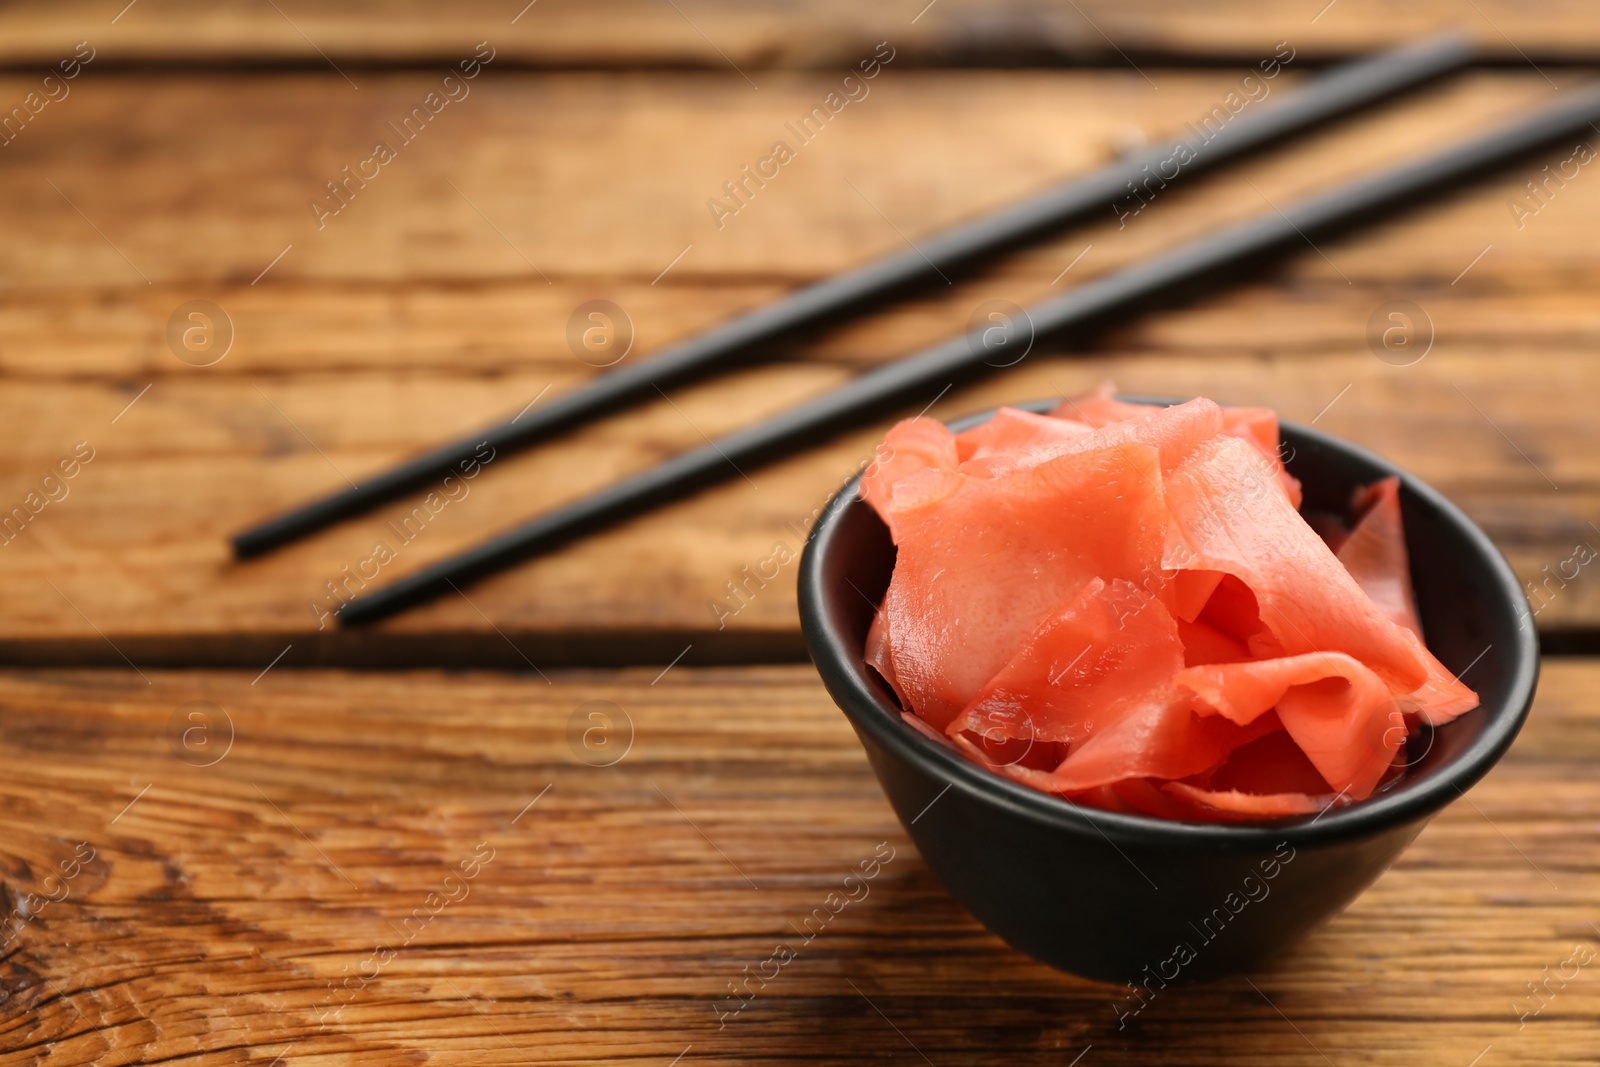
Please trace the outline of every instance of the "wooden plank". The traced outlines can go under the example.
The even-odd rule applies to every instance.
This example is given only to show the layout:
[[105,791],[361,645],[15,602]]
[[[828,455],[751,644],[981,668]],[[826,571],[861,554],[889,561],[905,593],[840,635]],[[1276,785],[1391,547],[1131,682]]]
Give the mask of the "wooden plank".
[[1510,0],[1484,0],[1466,8],[1439,0],[1398,6],[1379,0],[1278,5],[1228,0],[1199,7],[1172,0],[1089,0],[1064,6],[1035,0],[926,0],[870,5],[824,0],[778,6],[741,4],[733,0],[689,0],[669,6],[644,0],[542,0],[535,4],[470,0],[443,9],[420,0],[366,1],[327,7],[304,0],[283,0],[273,5],[191,0],[137,0],[137,7],[69,0],[46,7],[8,9],[0,21],[0,60],[13,66],[51,64],[70,43],[89,37],[117,62],[288,63],[356,69],[373,64],[446,64],[468,53],[485,38],[509,61],[542,66],[701,66],[718,70],[850,66],[887,39],[912,63],[1093,63],[1124,67],[1182,60],[1255,62],[1287,40],[1311,57],[1340,57],[1451,27],[1467,28],[1487,55],[1510,62],[1592,60],[1600,43],[1592,12],[1578,0],[1559,0],[1530,7]]
[[[275,77],[271,95],[240,79],[111,76],[83,88],[9,147],[13,166],[0,173],[0,269],[18,281],[0,294],[0,422],[0,499],[7,513],[81,440],[96,458],[0,552],[9,609],[0,625],[0,656],[10,661],[265,664],[292,644],[286,663],[666,662],[692,643],[691,660],[799,656],[790,567],[719,629],[728,581],[799,542],[809,517],[868,452],[883,423],[530,565],[368,635],[339,634],[323,615],[339,602],[326,586],[370,558],[379,539],[397,552],[378,580],[410,570],[522,518],[836,384],[850,373],[964,328],[976,305],[993,297],[1028,303],[1215,226],[1482,126],[1549,93],[1537,75],[1476,74],[1205,183],[1167,190],[1124,227],[1113,217],[1013,257],[979,277],[771,355],[766,363],[613,418],[530,456],[504,457],[402,545],[395,533],[420,496],[250,565],[229,563],[223,538],[242,525],[594,374],[568,347],[566,323],[579,303],[600,296],[629,309],[638,357],[784,290],[931,230],[1106,159],[1125,121],[1158,136],[1227,93],[1232,75],[1191,72],[1153,92],[1133,75],[887,71],[870,97],[718,232],[704,198],[832,82],[793,74],[753,95],[735,77],[516,75],[482,84],[320,232],[304,200],[430,83],[420,76],[383,75],[355,95],[335,75]],[[1599,511],[1593,363],[1600,188],[1582,171],[1532,216],[1507,205],[1558,151],[1500,179],[1304,257],[1247,288],[1128,324],[1084,354],[1043,347],[1022,366],[940,400],[933,413],[950,415],[1116,379],[1126,388],[1276,405],[1289,417],[1318,423],[1393,457],[1463,502],[1533,580],[1568,557]],[[215,300],[233,318],[235,346],[215,367],[180,363],[163,338],[172,310],[192,299]],[[1422,304],[1438,332],[1433,351],[1413,368],[1378,361],[1364,339],[1373,311],[1398,297]],[[1586,576],[1558,591],[1538,618],[1547,630],[1593,630],[1600,598]]]
[[[527,288],[620,281],[674,285],[703,279],[791,285],[903,247],[905,240],[1009,203],[1106,162],[1131,142],[1162,141],[1208,115],[1240,87],[1234,72],[1174,72],[1157,91],[1133,73],[900,71],[890,66],[807,141],[793,131],[839,84],[833,75],[783,73],[758,94],[732,76],[680,73],[534,75],[486,71],[414,135],[397,128],[441,83],[431,74],[377,74],[359,94],[334,75],[162,77],[85,72],[66,101],[48,106],[7,145],[0,271],[22,291],[135,290],[151,296],[158,323],[121,321],[151,351],[176,301],[312,281],[323,289],[321,308],[374,284],[514,281]],[[1084,268],[1104,269],[1287,198],[1481,131],[1553,95],[1538,74],[1478,72],[1413,95],[1211,181],[1146,188],[1098,227],[1082,232],[1103,247]],[[1341,266],[1407,280],[1437,252],[1475,254],[1474,234],[1441,235],[1396,261],[1391,247]],[[1517,235],[1527,255],[1585,256],[1582,242],[1531,215]],[[1515,222],[1504,199],[1539,167],[1497,189],[1482,224],[1502,231]],[[760,164],[781,140],[795,156],[759,189],[741,171]],[[1548,211],[1572,218],[1590,203],[1574,179]],[[1261,88],[1270,103],[1303,79],[1292,68]],[[1053,278],[1083,241],[1065,241],[1047,256]],[[22,98],[33,86],[27,78],[3,77],[0,100]],[[381,141],[396,154],[372,179],[374,150]],[[742,207],[726,190],[735,179],[745,182]]]
[[[10,918],[1,967],[0,1063],[366,1061],[392,1063],[857,1062],[1066,1063],[1086,1049],[1094,1063],[1465,1065],[1491,1045],[1493,1064],[1592,1063],[1600,985],[1583,969],[1532,1016],[1526,987],[1599,938],[1592,901],[1600,891],[1599,806],[1590,769],[1600,754],[1600,661],[1548,661],[1539,702],[1521,740],[1481,786],[1440,815],[1389,873],[1341,915],[1256,975],[1165,992],[1122,1031],[1112,1007],[1116,989],[1056,973],[1004,947],[946,895],[897,826],[846,723],[807,667],[647,671],[512,677],[464,673],[204,672],[41,671],[0,673],[0,877]],[[838,915],[743,1012],[718,1027],[729,989],[864,859],[891,854],[865,898]],[[580,733],[598,707],[612,715],[611,748],[584,749]],[[193,701],[211,701],[210,723],[189,719]]]

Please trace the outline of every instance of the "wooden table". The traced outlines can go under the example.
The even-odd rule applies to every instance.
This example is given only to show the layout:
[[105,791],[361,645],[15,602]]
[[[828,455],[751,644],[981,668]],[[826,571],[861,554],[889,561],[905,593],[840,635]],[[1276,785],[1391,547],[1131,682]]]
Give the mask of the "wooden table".
[[[397,550],[379,582],[962,327],[983,300],[1030,302],[1216,226],[1467,134],[1591,77],[1600,27],[1582,4],[1184,4],[1150,1],[735,4],[728,0],[352,4],[75,1],[0,11],[0,104],[12,115],[0,167],[0,513],[26,512],[0,540],[0,826],[2,1063],[800,1063],[1542,1064],[1600,1062],[1600,978],[1590,965],[1536,1001],[1527,990],[1600,941],[1600,580],[1586,571],[1542,598],[1545,678],[1531,722],[1507,760],[1348,911],[1258,975],[1172,992],[1120,1031],[1110,988],[1052,972],[1003,946],[948,897],[913,851],[803,655],[789,567],[728,618],[727,582],[788,545],[886,427],[877,423],[365,632],[328,622],[335,584],[385,541]],[[1554,151],[1378,227],[1307,252],[1252,284],[1034,352],[1024,365],[936,399],[938,416],[1115,381],[1125,389],[1267,404],[1387,454],[1460,501],[1532,582],[1599,536],[1600,178],[1587,169],[1533,201],[1525,186],[1570,152]],[[1205,180],[1171,187],[1133,219],[1084,226],[855,323],[778,347],[734,373],[626,411],[531,454],[503,457],[399,539],[422,494],[255,562],[232,562],[224,537],[246,523],[578,384],[596,371],[568,346],[568,320],[585,300],[610,299],[632,320],[635,360],[739,310],[1181,129],[1285,44],[1295,54],[1270,89],[1286,93],[1317,64],[1457,22],[1476,33],[1487,64]],[[874,80],[733,213],[707,206],[881,44],[894,53]],[[728,994],[858,863],[891,854],[878,880],[736,1017]],[[1375,309],[1397,299],[1423,308],[1433,346],[1410,367],[1375,359],[1366,336]],[[221,360],[180,343],[192,301],[208,301]],[[432,91],[455,94],[405,139],[393,132]],[[384,138],[395,157],[330,195]],[[477,54],[474,79],[443,80]]]

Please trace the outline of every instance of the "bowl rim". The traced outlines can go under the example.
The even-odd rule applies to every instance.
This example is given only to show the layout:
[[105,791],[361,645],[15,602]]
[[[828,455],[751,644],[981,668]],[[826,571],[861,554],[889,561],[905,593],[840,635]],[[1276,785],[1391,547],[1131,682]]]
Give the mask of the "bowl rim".
[[[833,549],[841,515],[852,506],[869,507],[858,496],[860,471],[831,498],[809,534],[797,578],[800,621],[807,648],[831,696],[857,729],[868,733],[877,744],[975,800],[999,807],[1014,815],[1081,835],[1095,834],[1111,840],[1167,847],[1269,848],[1283,842],[1322,844],[1371,835],[1432,816],[1478,782],[1509,749],[1531,709],[1540,669],[1537,631],[1533,626],[1519,626],[1509,656],[1504,700],[1495,712],[1474,742],[1425,781],[1314,816],[1244,823],[1193,823],[1081,806],[993,772],[920,734],[902,721],[899,708],[888,703],[854,667],[861,654],[826,622],[820,560]],[[1512,609],[1528,607],[1522,584],[1488,536],[1454,504],[1426,483],[1365,448],[1307,426],[1280,419],[1280,427],[1300,439],[1346,455],[1402,480],[1402,489],[1418,497],[1459,531],[1484,567],[1489,584]],[[956,432],[987,421],[999,406],[948,422]],[[1057,398],[1002,405],[1043,413],[1061,402]],[[1167,405],[1184,402],[1175,398],[1117,394],[1119,400]]]

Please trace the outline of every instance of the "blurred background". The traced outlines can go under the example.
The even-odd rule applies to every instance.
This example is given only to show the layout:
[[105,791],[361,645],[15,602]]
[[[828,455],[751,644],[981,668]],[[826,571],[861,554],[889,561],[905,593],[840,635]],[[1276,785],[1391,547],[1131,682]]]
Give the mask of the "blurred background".
[[[0,270],[0,496],[8,513],[81,441],[95,458],[0,551],[0,654],[13,663],[123,662],[106,637],[137,663],[260,665],[292,642],[286,663],[475,664],[664,662],[689,642],[715,660],[799,658],[790,568],[758,596],[730,601],[727,583],[770,558],[858,464],[886,422],[595,537],[365,634],[340,633],[329,617],[352,569],[386,582],[525,517],[836,385],[854,373],[960,331],[985,300],[1027,304],[1210,229],[1458,139],[1587,79],[1598,31],[1582,4],[1183,4],[948,0],[890,5],[653,0],[356,4],[137,2],[9,4],[0,9],[3,120]],[[1124,389],[1265,405],[1368,445],[1434,482],[1484,524],[1530,581],[1595,534],[1594,279],[1600,189],[1585,168],[1535,201],[1526,186],[1573,151],[1555,152],[1288,263],[1269,278],[1087,338],[1043,344],[1025,364],[938,399],[935,415],[1081,389],[1109,376]],[[765,349],[744,368],[639,405],[528,454],[500,457],[407,542],[394,529],[423,493],[258,560],[233,563],[224,538],[247,524],[571,388],[617,358],[633,360],[786,292],[1173,134],[1238,92],[1259,109],[1328,63],[1447,27],[1465,27],[1483,53],[1481,65],[1104,218],[831,330]],[[1396,299],[1415,305],[1421,362],[1374,358],[1367,320]],[[1538,616],[1551,636],[1595,631],[1600,593],[1574,582]],[[607,300],[623,317],[595,335],[582,305]]]

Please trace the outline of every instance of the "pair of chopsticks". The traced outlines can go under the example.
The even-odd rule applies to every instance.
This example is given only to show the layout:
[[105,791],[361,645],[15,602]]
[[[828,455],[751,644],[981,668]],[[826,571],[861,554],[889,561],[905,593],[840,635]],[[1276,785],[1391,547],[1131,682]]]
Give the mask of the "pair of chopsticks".
[[[910,249],[817,283],[673,346],[647,360],[620,367],[517,418],[434,449],[391,470],[365,478],[359,488],[342,490],[236,534],[232,545],[239,558],[253,557],[448,475],[486,442],[498,452],[511,452],[616,409],[619,405],[653,396],[656,389],[704,373],[761,344],[850,313],[915,284],[938,277],[935,262],[949,270],[1026,241],[1116,203],[1169,157],[1174,147],[1163,145],[1124,159],[1023,202],[923,240],[919,250]],[[1193,157],[1183,168],[1191,174],[1213,167],[1411,87],[1465,64],[1471,55],[1465,40],[1452,34],[1349,65],[1320,77],[1283,103],[1239,116],[1205,142],[1198,136],[1187,143]]]
[[[516,450],[654,392],[664,384],[694,377],[793,331],[831,321],[937,274],[937,268],[967,264],[1038,237],[1118,201],[1176,146],[1162,144],[992,215],[954,228],[908,251],[825,280],[581,387],[509,422],[433,450],[393,470],[242,532],[233,539],[237,556],[252,556],[354,515],[448,473],[487,441],[498,450]],[[768,460],[905,400],[918,389],[977,372],[993,357],[984,334],[974,331],[883,366],[815,399],[522,524],[466,551],[345,603],[338,617],[348,626],[372,622],[736,473],[740,465]],[[1299,246],[1314,234],[1345,227],[1506,162],[1600,118],[1600,89],[1573,93],[1473,140],[1232,226],[1084,285],[1027,311],[1036,337],[1089,326],[1216,274]],[[1456,69],[1472,58],[1464,39],[1450,34],[1345,65],[1313,79],[1285,101],[1239,117],[1212,136],[1189,140],[1188,172],[1214,167]]]

